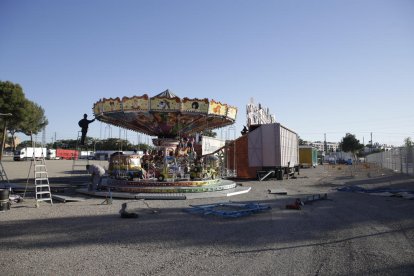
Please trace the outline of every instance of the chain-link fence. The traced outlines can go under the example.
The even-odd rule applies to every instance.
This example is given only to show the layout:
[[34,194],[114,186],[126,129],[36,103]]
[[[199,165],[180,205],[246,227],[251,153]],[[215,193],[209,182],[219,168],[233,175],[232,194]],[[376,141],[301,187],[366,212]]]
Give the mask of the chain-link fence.
[[368,163],[373,163],[383,168],[387,168],[393,170],[393,171],[411,175],[414,175],[414,170],[413,166],[414,154],[413,148],[401,147],[387,151],[368,155],[366,159]]

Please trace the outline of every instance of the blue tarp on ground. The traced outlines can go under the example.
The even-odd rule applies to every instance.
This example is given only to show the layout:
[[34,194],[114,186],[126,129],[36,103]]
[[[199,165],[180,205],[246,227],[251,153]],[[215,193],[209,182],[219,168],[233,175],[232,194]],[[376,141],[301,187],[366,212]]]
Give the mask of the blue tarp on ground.
[[373,189],[366,189],[359,186],[353,185],[355,186],[347,186],[336,189],[339,191],[348,192],[352,192],[371,193],[391,193],[395,194],[404,192],[407,193],[414,194],[414,192],[413,190],[403,189],[383,188]]
[[220,203],[204,205],[191,205],[192,208],[184,209],[184,211],[194,214],[210,215],[214,215],[219,216],[226,218],[235,218],[245,216],[264,211],[272,209],[269,206],[257,203],[234,203],[230,202],[228,203]]

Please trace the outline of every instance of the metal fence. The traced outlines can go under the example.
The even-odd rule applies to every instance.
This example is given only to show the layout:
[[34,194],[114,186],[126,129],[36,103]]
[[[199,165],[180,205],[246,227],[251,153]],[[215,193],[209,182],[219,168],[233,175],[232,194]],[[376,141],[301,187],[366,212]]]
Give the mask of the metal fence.
[[414,159],[414,152],[412,148],[400,147],[387,151],[368,155],[365,160],[369,163],[373,163],[383,168],[387,168],[393,170],[393,171],[411,175],[414,175],[413,161]]

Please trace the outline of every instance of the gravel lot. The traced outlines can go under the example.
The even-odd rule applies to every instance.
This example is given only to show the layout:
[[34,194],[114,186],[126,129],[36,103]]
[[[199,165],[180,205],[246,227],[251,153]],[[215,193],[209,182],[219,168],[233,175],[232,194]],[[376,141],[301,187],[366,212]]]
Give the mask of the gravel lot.
[[[390,187],[414,189],[413,178],[372,167],[358,166],[330,166],[326,165],[311,169],[302,169],[299,178],[280,181],[239,181],[240,185],[253,187],[251,192],[227,198],[212,198],[188,200],[114,200],[112,205],[101,204],[103,198],[92,198],[79,202],[42,204],[36,209],[33,198],[27,198],[21,203],[13,204],[10,211],[0,212],[0,275],[213,275],[414,275],[414,201],[398,197],[387,197],[362,193],[339,192],[335,188],[357,184],[366,188]],[[183,212],[189,205],[230,201],[241,202],[256,202],[266,204],[272,207],[270,211],[233,219],[196,215]],[[47,161],[49,176],[60,185],[73,186],[71,171],[72,161]],[[6,159],[2,162],[11,181],[16,182],[26,179],[30,162],[15,162]],[[286,210],[285,205],[293,202],[295,198],[328,192],[328,199],[307,204],[300,210]],[[139,214],[138,219],[121,219],[118,212],[123,202],[128,202],[128,209]],[[268,194],[268,189],[285,188],[289,195]]]

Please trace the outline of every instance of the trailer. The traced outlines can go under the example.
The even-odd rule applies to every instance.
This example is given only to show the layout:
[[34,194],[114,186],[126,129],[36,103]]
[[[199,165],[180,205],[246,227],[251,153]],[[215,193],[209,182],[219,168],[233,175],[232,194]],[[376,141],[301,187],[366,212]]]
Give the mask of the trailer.
[[318,153],[317,149],[311,146],[299,146],[299,159],[300,167],[303,168],[308,168],[313,167],[315,168],[318,164]]
[[285,176],[293,176],[295,172],[299,173],[299,154],[298,135],[293,131],[285,127],[279,123],[268,124],[251,126],[248,133],[229,143],[227,147],[226,164],[226,168],[235,171],[238,178],[246,178],[248,179],[259,178],[259,180],[263,180],[269,177],[275,177],[280,180]]
[[60,157],[56,155],[56,149],[48,149],[47,152],[47,159],[50,160],[58,160],[62,159]]
[[80,154],[79,159],[86,159],[91,160],[95,158],[95,152],[93,151],[80,151]]
[[255,167],[261,167],[261,170],[257,170],[257,176],[261,181],[270,176],[276,176],[277,180],[282,180],[284,175],[293,176],[295,172],[299,172],[299,146],[297,133],[278,123],[269,124],[261,125],[252,131],[248,133],[248,143],[249,165]]
[[47,153],[47,149],[46,148],[34,147],[26,147],[15,151],[13,160],[15,161],[26,160],[34,158],[38,159],[42,158],[46,158]]
[[60,158],[60,159],[69,160],[77,160],[79,157],[79,151],[75,150],[67,149],[56,149],[56,156]]

